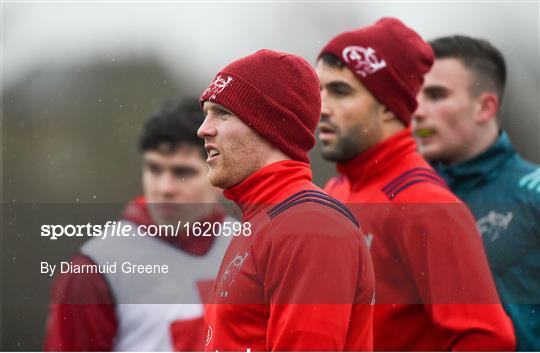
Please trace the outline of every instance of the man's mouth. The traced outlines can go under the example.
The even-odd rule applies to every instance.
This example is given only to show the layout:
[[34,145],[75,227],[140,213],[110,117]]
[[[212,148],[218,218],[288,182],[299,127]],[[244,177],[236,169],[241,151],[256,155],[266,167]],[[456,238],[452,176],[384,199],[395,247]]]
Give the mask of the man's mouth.
[[158,211],[161,216],[165,217],[169,217],[178,213],[178,211],[180,207],[177,205],[173,203],[168,203],[164,202],[162,203],[154,204],[154,208]]
[[214,146],[210,145],[205,145],[205,149],[207,153],[208,159],[207,157],[207,162],[211,162],[210,161],[215,159],[216,157],[220,155],[220,151]]
[[318,133],[319,138],[323,143],[335,138],[336,132],[331,126],[324,123],[320,123],[318,127],[319,131],[319,135]]
[[435,130],[430,128],[419,128],[421,129],[416,129],[414,132],[415,136],[422,138],[426,138],[431,136],[435,134]]

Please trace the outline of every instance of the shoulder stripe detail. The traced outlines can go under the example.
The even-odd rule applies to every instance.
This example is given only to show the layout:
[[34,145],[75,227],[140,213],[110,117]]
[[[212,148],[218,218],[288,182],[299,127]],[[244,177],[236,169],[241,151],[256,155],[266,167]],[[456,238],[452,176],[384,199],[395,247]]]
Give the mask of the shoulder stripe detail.
[[272,213],[278,211],[280,207],[287,203],[292,201],[303,197],[312,196],[319,197],[332,202],[343,209],[349,216],[355,218],[351,211],[343,204],[337,200],[333,198],[327,194],[317,190],[309,189],[307,190],[303,190],[289,197],[271,209],[268,213]]
[[385,191],[392,189],[404,179],[411,177],[417,174],[421,174],[425,173],[430,175],[444,183],[444,181],[441,177],[437,175],[435,171],[429,168],[422,167],[418,167],[409,170],[403,173],[390,182],[385,186],[383,187],[383,191],[387,192]]
[[395,198],[400,192],[415,184],[422,182],[427,182],[435,184],[443,187],[448,188],[446,183],[434,170],[427,168],[415,168],[403,173],[392,181],[383,187],[382,191],[391,199]]
[[319,203],[334,209],[342,214],[346,217],[358,228],[360,228],[359,222],[347,207],[337,200],[318,190],[303,190],[291,196],[272,208],[267,212],[270,218],[273,219],[279,214],[291,207],[301,203],[310,202]]

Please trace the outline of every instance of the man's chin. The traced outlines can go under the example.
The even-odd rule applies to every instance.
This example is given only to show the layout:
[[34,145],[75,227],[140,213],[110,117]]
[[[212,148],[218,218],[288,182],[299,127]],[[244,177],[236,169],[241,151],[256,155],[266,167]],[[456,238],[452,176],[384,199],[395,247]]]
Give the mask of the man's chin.
[[444,155],[437,150],[437,149],[432,146],[428,144],[418,144],[418,151],[422,156],[424,158],[429,161],[433,162],[437,162],[440,160],[444,159]]
[[334,154],[335,150],[334,145],[333,145],[326,143],[321,143],[320,148],[320,153],[322,157],[326,159],[330,156]]
[[326,160],[330,162],[340,163],[346,161],[344,157],[342,152],[337,149],[336,149],[334,145],[326,145],[321,148],[321,156]]
[[219,173],[218,171],[210,169],[208,176],[208,181],[209,179],[210,184],[221,189],[225,189],[229,187],[228,182],[227,184],[228,179],[222,174],[224,173]]
[[168,214],[166,215],[159,213],[152,217],[155,224],[164,225],[174,225],[176,226],[178,221],[181,220],[183,221],[182,216],[180,213],[173,215]]

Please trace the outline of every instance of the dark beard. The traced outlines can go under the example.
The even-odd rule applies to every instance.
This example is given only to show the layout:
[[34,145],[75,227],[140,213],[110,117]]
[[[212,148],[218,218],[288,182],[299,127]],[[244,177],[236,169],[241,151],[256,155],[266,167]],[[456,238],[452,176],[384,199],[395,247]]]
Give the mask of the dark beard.
[[361,153],[361,149],[358,143],[357,139],[354,139],[347,136],[344,136],[337,139],[337,143],[329,149],[327,149],[324,147],[321,148],[321,154],[323,158],[329,161],[339,163],[344,163],[349,161],[353,159]]

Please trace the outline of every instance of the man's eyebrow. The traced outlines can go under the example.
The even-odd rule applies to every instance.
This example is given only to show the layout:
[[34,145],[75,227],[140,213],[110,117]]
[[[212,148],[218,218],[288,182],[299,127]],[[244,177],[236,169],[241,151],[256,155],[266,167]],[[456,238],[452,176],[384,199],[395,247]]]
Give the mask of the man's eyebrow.
[[326,88],[337,89],[352,89],[353,87],[349,84],[347,82],[341,81],[332,81],[324,85]]
[[217,105],[213,105],[205,109],[204,107],[203,109],[203,113],[206,115],[208,111],[212,111],[218,113],[224,113],[233,115],[233,113],[227,109],[221,106]]
[[233,113],[227,109],[221,106],[216,106],[214,107],[217,112],[229,114],[233,115]]
[[421,91],[427,94],[442,93],[448,92],[449,90],[448,88],[441,85],[426,85]]
[[149,159],[143,159],[143,166],[148,167],[154,167],[161,168],[160,164],[153,161]]

